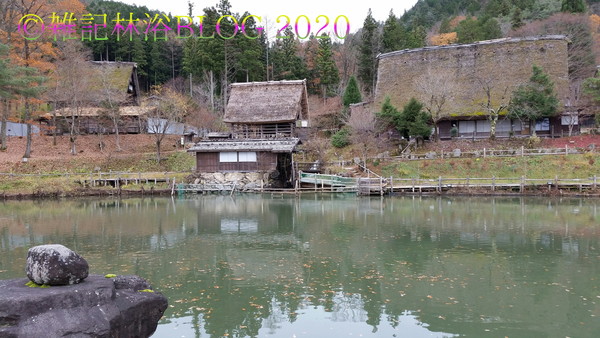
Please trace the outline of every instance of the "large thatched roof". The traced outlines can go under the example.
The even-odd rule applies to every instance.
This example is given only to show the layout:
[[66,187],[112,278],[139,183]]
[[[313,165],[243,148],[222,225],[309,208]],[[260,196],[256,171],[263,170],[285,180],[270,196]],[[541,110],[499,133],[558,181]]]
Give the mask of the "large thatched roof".
[[233,123],[246,123],[251,124],[274,123],[291,122],[308,117],[308,105],[306,85],[306,80],[291,80],[289,81],[276,81],[244,83],[235,83],[231,85],[231,94],[225,111],[224,122]]
[[131,103],[139,104],[138,100],[139,90],[139,86],[137,76],[137,64],[133,62],[120,62],[98,61],[90,61],[92,76],[90,86],[91,91],[102,93],[108,86],[116,95],[116,101],[122,103],[133,100]]
[[188,152],[210,152],[233,151],[266,151],[276,153],[289,153],[294,151],[299,142],[299,138],[288,138],[284,139],[261,140],[255,139],[237,139],[214,141],[203,141],[196,143],[193,147],[188,150]]

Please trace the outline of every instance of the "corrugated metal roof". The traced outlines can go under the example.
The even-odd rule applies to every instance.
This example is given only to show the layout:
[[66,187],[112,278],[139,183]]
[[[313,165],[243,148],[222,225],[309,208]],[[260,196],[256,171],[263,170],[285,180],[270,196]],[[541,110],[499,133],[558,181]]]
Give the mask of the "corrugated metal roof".
[[193,147],[188,150],[188,152],[210,152],[233,151],[265,151],[279,153],[292,153],[299,142],[299,138],[287,138],[285,139],[262,140],[250,139],[236,139],[224,141],[223,140],[207,141],[203,141],[196,143]]

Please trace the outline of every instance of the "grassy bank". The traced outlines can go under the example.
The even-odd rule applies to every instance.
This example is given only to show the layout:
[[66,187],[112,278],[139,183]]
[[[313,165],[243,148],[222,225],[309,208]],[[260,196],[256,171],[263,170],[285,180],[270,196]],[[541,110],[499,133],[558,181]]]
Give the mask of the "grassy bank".
[[600,176],[600,154],[589,154],[580,155],[534,156],[525,157],[445,159],[415,161],[371,162],[369,168],[385,177],[393,176],[400,178],[436,178],[440,176],[451,178],[490,178],[494,176],[498,178],[514,178],[524,176],[528,178],[553,178],[557,176],[561,178],[587,178],[595,175]]
[[[19,196],[71,196],[112,194],[117,193],[118,189],[109,186],[90,189],[83,186],[80,181],[89,178],[90,173],[101,172],[127,172],[140,173],[141,177],[148,177],[143,173],[152,172],[182,172],[177,174],[172,174],[168,176],[182,182],[194,166],[194,156],[184,152],[174,152],[165,156],[161,163],[157,164],[154,155],[127,155],[109,158],[92,159],[88,158],[67,157],[63,160],[39,160],[33,159],[27,163],[17,163],[10,172],[14,175],[0,175],[0,194],[10,197]],[[150,184],[136,184],[130,183],[121,187],[121,191],[157,191],[169,188],[166,183]]]

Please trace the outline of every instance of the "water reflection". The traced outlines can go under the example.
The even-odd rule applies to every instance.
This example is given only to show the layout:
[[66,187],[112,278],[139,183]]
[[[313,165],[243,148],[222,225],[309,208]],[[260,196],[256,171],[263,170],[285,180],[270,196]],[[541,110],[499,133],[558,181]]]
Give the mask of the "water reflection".
[[92,273],[138,274],[147,278],[170,299],[170,306],[155,336],[284,336],[329,337],[334,331],[336,335],[427,336],[481,336],[487,332],[508,336],[591,336],[600,330],[600,291],[598,286],[600,222],[597,200],[509,198],[361,198],[339,195],[309,195],[298,199],[245,195],[236,197],[208,196],[185,199],[156,199],[37,201],[5,202],[0,205],[0,278],[22,277],[27,247],[40,244],[59,242],[77,250],[90,262]]

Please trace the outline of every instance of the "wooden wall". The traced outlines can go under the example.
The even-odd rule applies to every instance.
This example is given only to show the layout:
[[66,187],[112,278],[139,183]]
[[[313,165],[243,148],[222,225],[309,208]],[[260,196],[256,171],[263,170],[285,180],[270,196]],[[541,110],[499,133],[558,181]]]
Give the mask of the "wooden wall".
[[196,171],[201,172],[239,171],[239,172],[262,171],[271,171],[277,169],[277,154],[268,152],[257,152],[257,162],[229,162],[223,163],[219,162],[219,152],[214,152],[208,153],[196,152]]

